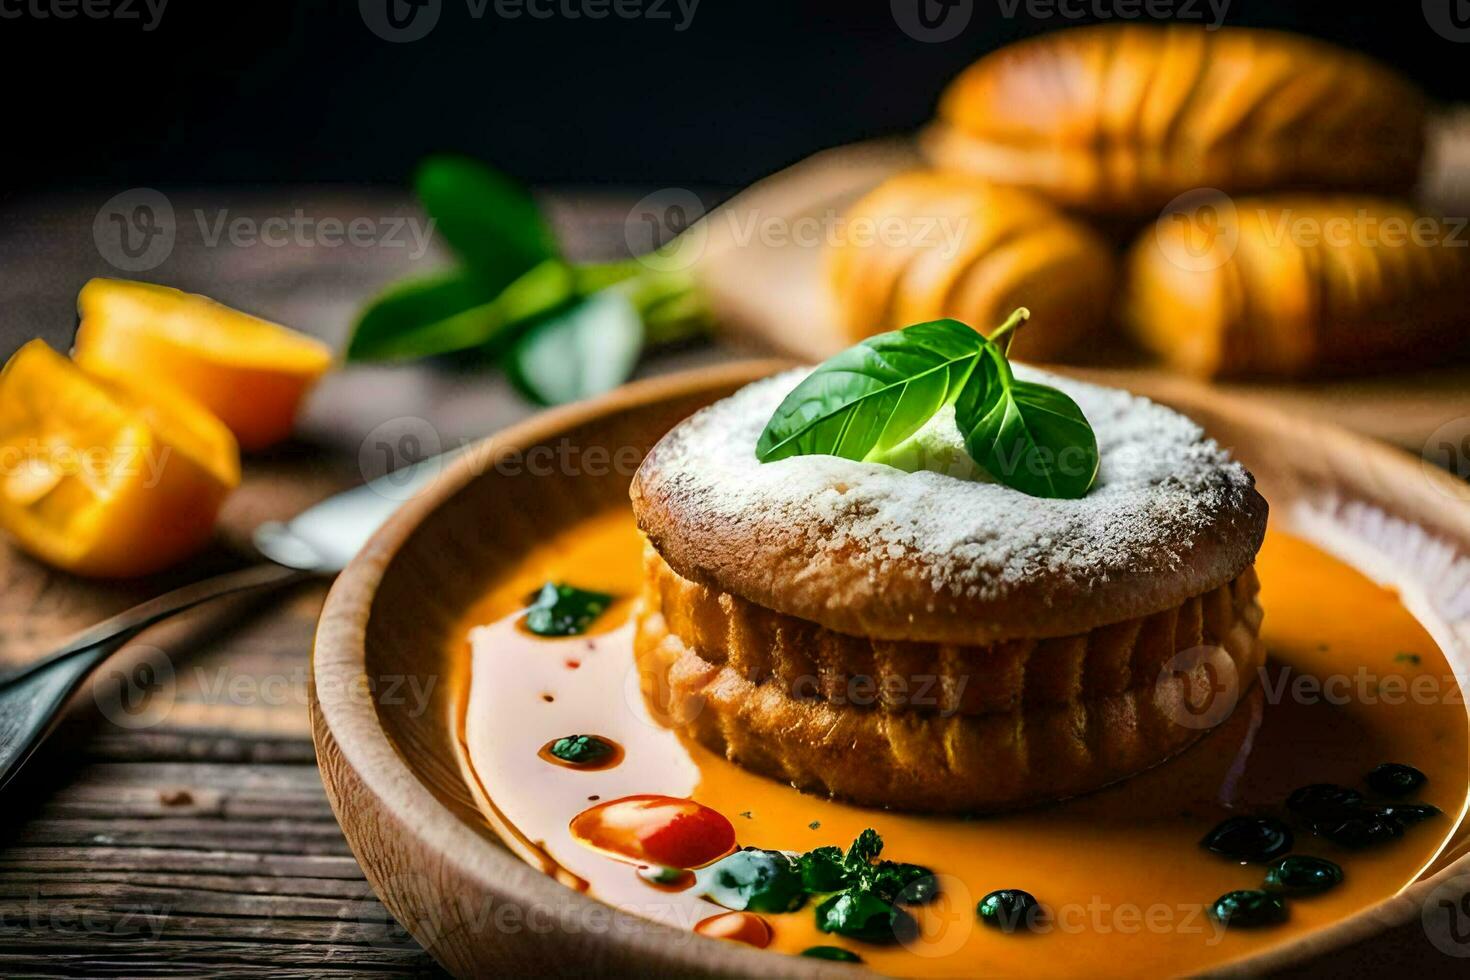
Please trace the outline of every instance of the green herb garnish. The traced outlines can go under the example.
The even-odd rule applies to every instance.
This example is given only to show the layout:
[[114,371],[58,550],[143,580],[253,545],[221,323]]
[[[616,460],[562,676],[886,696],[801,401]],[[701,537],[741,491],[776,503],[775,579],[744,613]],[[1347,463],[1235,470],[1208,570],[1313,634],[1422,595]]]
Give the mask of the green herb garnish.
[[626,381],[644,348],[700,335],[708,331],[709,313],[690,273],[660,269],[651,261],[575,264],[564,258],[538,205],[514,180],[462,156],[435,156],[424,161],[415,178],[415,190],[435,229],[462,260],[459,269],[392,285],[364,308],[347,349],[348,361],[408,360],[468,350],[503,367],[526,396],[543,403],[570,401],[599,393]]
[[550,747],[549,753],[558,759],[574,765],[587,766],[596,765],[606,760],[614,754],[614,747],[599,737],[590,735],[570,735],[555,740]]
[[801,872],[797,862],[792,856],[780,851],[745,848],[726,857],[699,874],[703,894],[728,909],[772,913],[785,913],[799,908],[807,901]]
[[1044,909],[1031,893],[1018,889],[1000,889],[989,893],[976,905],[976,916],[985,924],[1006,933],[1036,931],[1044,914]]
[[988,339],[955,319],[938,320],[871,337],[824,362],[782,401],[759,438],[755,454],[763,463],[800,455],[830,455],[861,461],[877,461],[916,433],[943,408],[951,405],[968,454],[995,479],[1022,492],[1041,497],[1074,498],[1084,495],[1095,482],[1099,461],[1096,439],[1082,411],[1070,397],[1052,387],[1016,379],[1007,358],[1010,340],[1030,314],[1023,308],[1014,312]]
[[527,629],[534,634],[544,636],[569,636],[584,633],[600,615],[608,609],[614,597],[608,594],[579,589],[573,586],[548,582],[538,592],[526,612],[524,621]]
[[859,963],[863,962],[859,955],[843,948],[829,945],[821,945],[806,948],[799,955],[806,957],[840,962]]
[[891,944],[916,932],[916,921],[906,912],[871,892],[856,887],[834,894],[816,907],[816,921],[818,930],[876,944]]

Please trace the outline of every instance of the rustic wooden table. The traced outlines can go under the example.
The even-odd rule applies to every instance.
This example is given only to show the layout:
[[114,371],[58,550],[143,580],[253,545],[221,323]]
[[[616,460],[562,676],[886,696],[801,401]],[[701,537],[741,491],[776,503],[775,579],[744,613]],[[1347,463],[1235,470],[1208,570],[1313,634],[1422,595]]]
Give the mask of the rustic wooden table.
[[[306,699],[310,644],[326,584],[310,584],[276,597],[216,604],[142,635],[75,698],[62,725],[8,791],[0,815],[0,975],[127,975],[437,973],[434,962],[387,914],[361,875],[324,796],[310,739]],[[400,219],[419,220],[399,197],[304,192],[298,195],[170,196],[176,238],[166,259],[154,269],[133,274],[108,264],[109,244],[94,237],[94,220],[104,199],[55,201],[12,214],[0,234],[1,356],[35,335],[64,350],[75,325],[75,292],[92,275],[137,275],[200,292],[341,343],[356,306],[387,280],[446,261],[436,248],[419,257]],[[300,441],[246,461],[244,484],[227,505],[219,547],[166,578],[127,586],[89,584],[55,573],[0,544],[0,667],[38,656],[71,632],[167,587],[242,562],[249,529],[379,472],[390,461],[378,450],[410,432],[429,450],[490,433],[530,411],[499,380],[412,368],[344,370],[320,386],[302,422]],[[584,258],[626,255],[624,220],[633,197],[581,194],[548,200],[567,251]],[[367,218],[377,237],[361,245],[328,245],[328,219]],[[274,216],[304,230],[278,245],[248,233]],[[649,369],[664,370],[725,355],[707,349],[662,359]],[[242,231],[214,236],[222,221]]]

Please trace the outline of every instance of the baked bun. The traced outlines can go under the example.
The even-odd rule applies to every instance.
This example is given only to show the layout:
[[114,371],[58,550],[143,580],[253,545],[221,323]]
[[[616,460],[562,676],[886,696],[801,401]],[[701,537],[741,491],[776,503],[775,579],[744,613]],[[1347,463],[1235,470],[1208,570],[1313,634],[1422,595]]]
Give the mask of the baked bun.
[[935,165],[1038,191],[1065,205],[1098,213],[1137,215],[1153,213],[1186,189],[1209,187],[1230,193],[1290,187],[1403,191],[1416,181],[1423,149],[1426,103],[1419,91],[1397,73],[1361,55],[1312,39],[1268,31],[1234,28],[1212,31],[1187,26],[1103,25],[1052,33],[1003,48],[966,69],[942,95],[936,123],[924,134],[926,151]]
[[1253,562],[1265,531],[1266,507],[1248,474],[1187,419],[1144,399],[1015,365],[1017,377],[1057,386],[1076,401],[1097,433],[1101,465],[1095,489],[1076,500],[1033,498],[999,485],[818,455],[758,463],[755,443],[768,418],[805,372],[790,372],[752,385],[677,425],[647,456],[631,488],[635,515],[648,543],[635,648],[645,695],[657,717],[749,769],[853,802],[934,812],[983,812],[1082,793],[1154,765],[1188,745],[1227,715],[1201,722],[1191,707],[1227,672],[1243,691],[1263,658]]
[[949,317],[989,330],[999,325],[1011,311],[1022,305],[1032,309],[1034,326],[1017,336],[1013,348],[1019,356],[1039,360],[1062,359],[1073,353],[1085,338],[1096,342],[1103,329],[1114,284],[1115,264],[1111,251],[1090,229],[1066,216],[1037,195],[962,175],[919,171],[892,176],[855,203],[845,215],[849,231],[828,251],[828,278],[844,330],[852,341],[913,323]]
[[1470,275],[1470,252],[1464,230],[1392,201],[1369,197],[1288,196],[1207,200],[1184,212],[1167,214],[1141,235],[1128,257],[1120,317],[1137,341],[1178,369],[1201,376],[1258,376],[1291,377],[1347,373],[1437,361],[1468,346],[1470,318],[1464,307],[1463,288]]

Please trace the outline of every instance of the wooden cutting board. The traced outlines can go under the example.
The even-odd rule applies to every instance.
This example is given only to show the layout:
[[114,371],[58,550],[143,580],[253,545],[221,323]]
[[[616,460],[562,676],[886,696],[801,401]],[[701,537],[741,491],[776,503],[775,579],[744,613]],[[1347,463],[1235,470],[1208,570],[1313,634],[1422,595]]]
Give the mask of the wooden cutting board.
[[[858,143],[823,151],[754,185],[710,213],[694,230],[702,234],[697,266],[731,342],[809,360],[822,360],[850,343],[839,333],[823,276],[823,233],[857,197],[892,173],[923,164],[915,146],[907,139]],[[1419,453],[1467,478],[1470,472],[1470,364],[1439,369],[1372,377],[1306,382],[1218,382],[1218,389],[1309,419],[1332,422]],[[1089,373],[1104,382],[1125,387],[1168,373],[1132,354]],[[1465,166],[1448,141],[1440,139],[1424,184],[1429,189],[1455,186],[1440,170]],[[1457,127],[1458,139],[1470,145],[1470,132]]]

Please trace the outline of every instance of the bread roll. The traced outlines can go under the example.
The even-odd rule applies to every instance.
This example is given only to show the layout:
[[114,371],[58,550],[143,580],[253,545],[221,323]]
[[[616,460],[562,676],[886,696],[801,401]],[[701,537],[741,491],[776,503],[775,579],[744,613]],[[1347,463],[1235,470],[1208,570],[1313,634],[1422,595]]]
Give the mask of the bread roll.
[[1028,359],[1058,359],[1074,353],[1079,342],[1103,328],[1113,285],[1115,262],[1107,247],[1088,229],[1029,192],[1000,187],[963,175],[916,171],[892,177],[857,202],[847,213],[846,232],[829,252],[829,279],[844,329],[856,341],[880,332],[943,317],[954,317],[986,333],[999,325],[1019,305],[1031,309],[1031,320],[1014,342],[1013,353]]
[[1297,377],[1365,371],[1435,361],[1466,347],[1465,286],[1470,277],[1470,246],[1463,224],[1423,216],[1404,204],[1371,197],[1285,197],[1220,199],[1164,216],[1137,240],[1127,262],[1121,318],[1136,340],[1175,367],[1196,375]]
[[1398,74],[1363,56],[1312,39],[1268,31],[1231,28],[1213,32],[1186,26],[1104,25],[1052,33],[1006,47],[971,65],[943,93],[936,123],[925,133],[925,149],[936,166],[973,173],[1001,183],[1036,190],[1062,204],[1095,213],[1148,216],[1188,189],[1207,186],[1229,193],[1289,188],[1400,191],[1412,185],[1419,173],[1426,108],[1422,95]]

